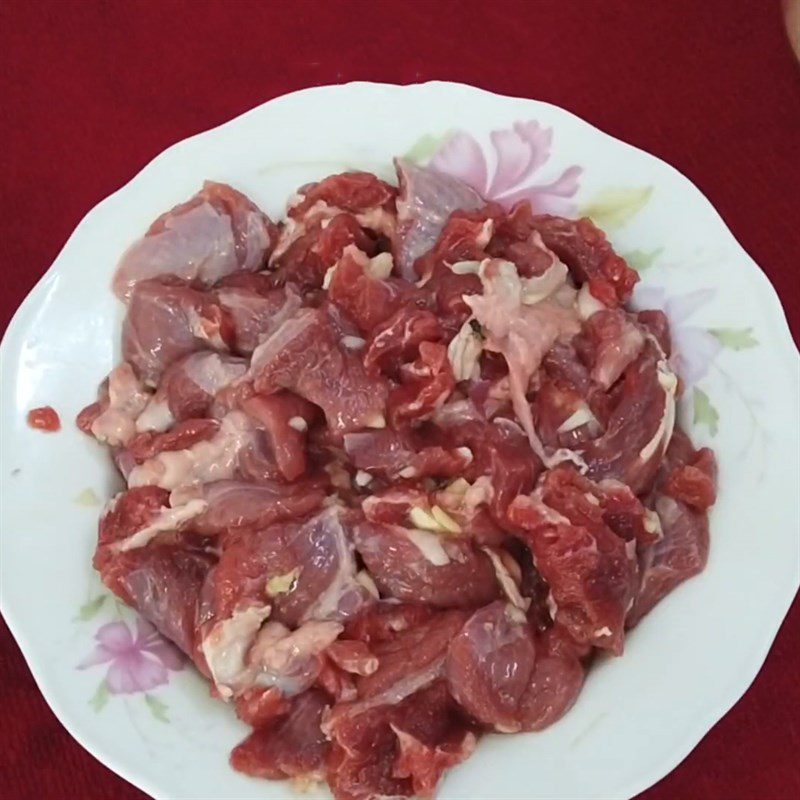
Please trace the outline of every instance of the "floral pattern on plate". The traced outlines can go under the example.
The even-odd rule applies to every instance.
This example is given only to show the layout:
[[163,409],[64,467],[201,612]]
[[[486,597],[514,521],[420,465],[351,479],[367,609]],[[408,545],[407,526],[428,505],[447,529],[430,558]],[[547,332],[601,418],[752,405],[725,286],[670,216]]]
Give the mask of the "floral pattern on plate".
[[[102,710],[113,695],[143,695],[147,706],[155,718],[163,722],[169,722],[166,704],[150,693],[155,688],[169,684],[171,673],[181,671],[185,665],[185,657],[173,644],[159,634],[151,624],[138,616],[130,624],[121,619],[106,623],[97,629],[94,636],[96,643],[94,650],[76,666],[79,671],[102,665],[107,665],[106,673],[89,703],[96,712]],[[83,607],[80,617],[92,616],[106,601],[108,595],[99,595]]]

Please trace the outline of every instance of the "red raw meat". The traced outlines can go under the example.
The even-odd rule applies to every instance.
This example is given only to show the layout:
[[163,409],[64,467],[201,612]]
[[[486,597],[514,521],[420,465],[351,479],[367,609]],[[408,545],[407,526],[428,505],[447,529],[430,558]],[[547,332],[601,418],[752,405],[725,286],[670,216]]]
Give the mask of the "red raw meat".
[[588,283],[591,294],[606,306],[613,308],[628,301],[635,285],[639,279],[638,274],[627,265],[623,258],[617,255],[601,230],[588,218],[573,220],[547,215],[533,217],[533,228],[540,234],[546,247],[553,252],[566,264],[578,284]]
[[48,432],[55,432],[59,430],[61,426],[59,417],[56,411],[50,405],[29,410],[27,417],[28,425],[32,428]]
[[429,493],[419,488],[410,486],[406,488],[392,488],[375,491],[363,500],[362,509],[367,520],[374,523],[396,525],[402,525],[408,522],[410,512],[414,507],[429,508],[431,504]]
[[351,702],[357,697],[353,675],[340,668],[329,656],[327,650],[322,657],[322,664],[314,685],[323,691],[336,703]]
[[353,534],[356,547],[382,595],[408,602],[422,602],[443,608],[480,606],[497,597],[499,589],[491,562],[485,554],[476,549],[469,539],[456,536],[442,536],[426,531],[414,531],[398,526],[362,522],[355,526]]
[[162,452],[182,450],[191,447],[197,443],[212,438],[219,429],[220,425],[217,420],[209,419],[188,419],[176,423],[167,431],[163,433],[156,433],[149,431],[137,434],[128,443],[125,448],[125,452],[131,456],[136,463],[140,463],[157,455]]
[[233,768],[250,776],[280,780],[290,777],[297,777],[313,780],[322,780],[325,776],[325,766],[330,744],[319,726],[329,703],[327,697],[318,690],[310,689],[293,700],[290,710],[286,716],[266,728],[257,729],[233,750],[230,761]]
[[199,547],[191,548],[184,544],[152,543],[146,547],[119,553],[104,561],[99,559],[100,548],[94,561],[106,586],[126,603],[134,608],[164,636],[173,642],[190,657],[204,674],[208,675],[203,657],[199,652],[198,630],[200,621],[201,593],[214,561],[213,557]]
[[409,797],[432,798],[444,770],[466,759],[474,749],[476,737],[449,696],[444,683],[440,681],[395,705],[375,708],[354,717],[344,717],[332,727],[333,745],[329,761],[329,781],[336,800],[372,800],[379,797]]
[[435,273],[444,274],[445,270],[453,274],[450,265],[462,261],[480,261],[487,257],[486,249],[497,219],[502,217],[502,209],[495,204],[490,204],[473,211],[455,210],[448,218],[434,247],[416,262],[415,271],[422,277],[423,281],[428,281]]
[[458,210],[472,211],[483,207],[486,203],[474,190],[459,180],[429,168],[421,167],[402,159],[396,159],[395,163],[400,188],[397,203],[398,238],[395,249],[395,259],[402,277],[410,281],[415,280],[414,263],[422,256],[434,247],[451,213]]
[[492,422],[478,422],[474,421],[448,427],[444,438],[456,445],[469,447],[473,457],[468,469],[460,474],[472,481],[484,474],[490,478],[492,490],[490,508],[497,523],[503,526],[508,505],[517,495],[529,493],[533,488],[537,477],[542,469],[542,464],[531,448],[527,439],[520,427],[507,419],[499,418]]
[[349,673],[364,676],[374,673],[378,667],[378,659],[369,649],[365,642],[354,640],[339,639],[328,647],[326,654],[339,668]]
[[413,360],[419,352],[420,343],[437,341],[442,338],[443,332],[438,320],[431,311],[413,306],[404,306],[373,329],[370,335],[364,360],[367,368],[379,368],[396,380],[400,364]]
[[[354,615],[373,598],[356,579],[356,564],[345,526],[349,526],[349,519],[346,513],[335,507],[323,511],[305,522],[288,522],[264,528],[236,537],[225,546],[218,565],[214,591],[217,618],[229,618],[239,609],[252,605],[272,605],[271,620],[294,626],[308,620],[340,620]],[[271,578],[280,582],[273,590],[270,585]]]
[[[353,245],[368,256],[376,255],[377,243],[361,226],[356,218],[348,213],[339,213],[332,217],[321,218],[310,225],[305,233],[299,228],[299,236],[288,244],[285,250],[274,258],[275,271],[271,275],[273,286],[294,284],[303,290],[317,290],[322,288],[326,272],[338,262],[349,245]],[[287,228],[286,237],[293,233]]]
[[277,687],[273,686],[268,688],[256,687],[247,689],[235,698],[236,714],[241,720],[255,728],[262,728],[272,723],[277,719],[286,715],[292,707],[291,701],[285,697]]
[[109,545],[126,539],[153,522],[164,509],[169,507],[169,492],[156,486],[147,486],[131,489],[120,493],[109,502],[101,515],[98,527],[98,544],[93,565],[102,573],[108,559]]
[[481,282],[477,275],[472,273],[458,274],[452,271],[450,267],[441,262],[437,262],[433,268],[429,279],[424,288],[430,295],[437,311],[440,321],[447,331],[454,335],[465,321],[469,318],[472,312],[470,308],[464,300],[465,296],[480,295],[482,288]]
[[412,621],[415,616],[424,616],[420,611],[411,616],[408,611],[398,612],[391,619],[394,625],[388,638],[375,638],[370,643],[370,649],[378,660],[378,669],[369,675],[356,677],[358,700],[354,703],[338,705],[333,711],[332,718],[355,716],[367,709],[382,705],[394,705],[444,676],[445,659],[449,644],[461,628],[468,616],[466,612],[460,610],[440,611],[419,622]]
[[583,682],[583,668],[574,654],[553,652],[544,636],[537,640],[522,611],[502,602],[496,602],[474,613],[451,644],[447,659],[447,683],[452,695],[467,712],[481,723],[501,732],[541,730],[559,719],[574,704]]
[[419,358],[412,364],[403,365],[401,372],[402,385],[393,389],[390,393],[387,404],[388,417],[392,427],[396,429],[408,424],[430,418],[438,408],[445,404],[455,388],[456,383],[447,353],[447,348],[444,344],[424,341],[419,346]]
[[550,378],[582,395],[587,396],[592,385],[589,370],[575,352],[574,341],[569,343],[557,342],[544,357],[542,364],[546,373]]
[[209,294],[192,289],[176,280],[156,279],[138,282],[131,295],[122,332],[122,358],[131,364],[145,383],[155,386],[168,366],[187,354],[206,348],[226,351],[233,338],[232,324],[228,316]]
[[383,422],[387,389],[384,381],[368,376],[361,360],[343,345],[328,310],[307,308],[301,310],[260,345],[253,354],[251,369],[256,390],[261,393],[268,394],[280,388],[288,389],[322,408],[329,426],[334,430],[343,432]]
[[133,287],[142,280],[168,275],[208,285],[237,270],[255,271],[263,266],[277,239],[277,228],[248,198],[228,185],[206,181],[201,190],[188,201],[160,216],[150,227],[144,237],[135,242],[123,255],[114,278],[113,289],[121,299],[129,300]]
[[408,438],[391,429],[384,429],[357,433],[346,434],[343,441],[345,452],[352,463],[359,469],[372,473],[377,473],[396,478],[405,469],[409,467],[410,460],[415,454],[412,444]]
[[420,479],[426,477],[456,477],[464,473],[472,459],[472,454],[453,449],[447,449],[437,446],[417,448],[416,436],[409,432],[399,433],[388,428],[381,430],[347,434],[344,438],[344,448],[352,463],[359,469],[392,479],[401,478]]
[[531,277],[542,275],[552,264],[552,254],[548,253],[541,238],[534,225],[534,218],[529,201],[521,201],[515,205],[507,215],[496,214],[493,235],[486,249],[489,256],[510,261],[516,265],[520,276]]
[[[234,351],[242,355],[250,355],[260,342],[300,308],[302,304],[302,298],[294,286],[290,285],[283,288],[256,291],[243,286],[217,287],[213,292],[214,298],[229,316],[233,332],[231,346]],[[251,275],[253,279],[261,275]]]
[[634,493],[639,494],[649,489],[671,436],[674,422],[677,378],[648,346],[642,354],[625,372],[619,389],[620,397],[608,420],[606,431],[599,437],[587,443],[579,451],[588,467],[588,474],[592,479],[613,478],[628,484]]
[[186,489],[184,500],[198,496],[208,504],[205,511],[191,521],[191,530],[209,536],[218,536],[243,529],[264,528],[279,521],[300,518],[319,507],[326,495],[322,483],[315,480],[299,481],[289,485],[273,482],[256,484],[232,480],[225,480],[204,484],[198,490]]
[[301,187],[298,191],[301,200],[289,208],[288,215],[295,219],[301,219],[318,203],[322,202],[328,206],[355,214],[381,208],[393,214],[397,190],[371,173],[354,171],[329,176],[322,181]]
[[716,501],[716,483],[717,473],[716,462],[713,452],[708,448],[703,448],[691,455],[686,462],[674,467],[668,474],[664,483],[663,492],[673,498],[699,511],[706,511]]
[[79,412],[75,421],[78,428],[84,433],[88,435],[92,435],[91,427],[103,411],[103,403],[99,400],[88,405]]
[[677,428],[666,454],[651,504],[659,516],[663,537],[650,547],[643,549],[640,558],[642,576],[639,593],[628,620],[629,626],[633,626],[665,596],[681,583],[704,569],[709,555],[709,525],[706,503],[716,495],[716,470],[713,455],[706,447],[696,452],[685,433]]
[[709,548],[709,527],[707,514],[665,495],[658,495],[654,502],[654,508],[659,517],[663,534],[661,540],[642,552],[641,579],[639,593],[628,619],[628,626],[632,627],[662,599],[681,583],[702,571],[707,563]]
[[603,389],[610,388],[630,364],[637,358],[644,346],[645,337],[636,324],[620,309],[604,309],[593,314],[584,324],[581,336],[587,340],[592,352],[591,365],[591,378]]
[[634,541],[642,545],[652,544],[661,537],[657,523],[628,486],[613,480],[606,480],[596,483],[578,474],[573,468],[559,467],[545,473],[540,482],[539,489],[541,500],[549,508],[568,518],[574,524],[590,526],[603,523],[625,541]]
[[370,275],[368,255],[355,247],[349,246],[344,251],[333,272],[328,290],[328,296],[358,327],[361,332],[367,334],[390,317],[400,306],[412,296],[413,288],[394,278],[382,279]]
[[520,529],[523,538],[532,551],[537,569],[550,588],[554,607],[554,619],[565,627],[576,641],[607,649],[617,655],[622,653],[625,617],[634,599],[638,583],[635,546],[616,535],[602,519],[591,518],[586,510],[587,502],[581,487],[564,483],[554,492],[545,480],[532,497],[517,497],[508,509],[509,520]]
[[174,362],[164,371],[157,390],[137,423],[137,430],[151,429],[162,430],[174,421],[207,416],[217,394],[236,382],[244,376],[248,368],[245,360],[209,351],[198,351],[190,354]]
[[660,310],[653,309],[641,311],[635,314],[636,321],[649,333],[656,338],[661,349],[668,358],[671,354],[671,337],[669,320],[664,312]]
[[305,445],[306,441],[306,432],[317,416],[317,408],[302,398],[289,392],[280,392],[267,396],[256,395],[242,402],[242,409],[259,423],[266,435],[271,453],[274,457],[280,472],[287,481],[294,481],[305,473],[307,464]]
[[[600,424],[582,395],[573,389],[549,378],[543,378],[532,404],[534,424],[541,440],[546,445],[553,448],[576,448],[603,431]],[[582,417],[576,419],[575,415],[580,414],[582,410],[586,418],[584,422]],[[571,421],[577,421],[576,427],[571,427]]]
[[399,633],[429,621],[436,613],[431,607],[423,605],[390,601],[380,601],[362,610],[358,615],[345,623],[343,638],[359,640],[369,645],[380,642],[393,641]]
[[399,191],[367,172],[342,173],[298,189],[279,228],[236,190],[214,183],[163,216],[123,256],[113,287],[128,304],[119,363],[75,422],[106,446],[129,488],[110,501],[100,520],[94,565],[109,588],[184,651],[254,732],[231,753],[232,767],[252,777],[328,781],[336,800],[433,797],[443,772],[470,755],[481,731],[535,731],[554,723],[573,705],[596,647],[620,655],[625,635],[667,592],[704,568],[708,554],[708,509],[716,498],[716,464],[709,448],[697,450],[673,423],[681,384],[670,366],[670,324],[661,310],[630,311],[626,306],[638,278],[590,220],[535,215],[520,189],[490,203],[453,175],[397,159]]

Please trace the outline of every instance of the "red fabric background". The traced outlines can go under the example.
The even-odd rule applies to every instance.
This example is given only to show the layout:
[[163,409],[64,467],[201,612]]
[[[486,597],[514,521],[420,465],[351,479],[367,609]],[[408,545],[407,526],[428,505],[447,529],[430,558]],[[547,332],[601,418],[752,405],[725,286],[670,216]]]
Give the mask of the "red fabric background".
[[[800,329],[800,156],[800,71],[787,44],[778,0],[571,0],[503,2],[412,0],[404,2],[126,2],[3,2],[0,6],[0,85],[2,208],[0,218],[3,288],[0,298],[0,331],[84,214],[168,145],[224,121],[279,94],[310,85],[365,79],[405,83],[437,78],[472,83],[502,93],[533,97],[559,104],[609,132],[674,164],[703,190],[778,289],[796,338]],[[755,685],[680,767],[642,797],[647,799],[776,800],[800,796],[799,723],[800,608],[796,602]],[[0,623],[0,797],[140,800],[145,796],[109,772],[71,740],[44,703],[8,630]]]

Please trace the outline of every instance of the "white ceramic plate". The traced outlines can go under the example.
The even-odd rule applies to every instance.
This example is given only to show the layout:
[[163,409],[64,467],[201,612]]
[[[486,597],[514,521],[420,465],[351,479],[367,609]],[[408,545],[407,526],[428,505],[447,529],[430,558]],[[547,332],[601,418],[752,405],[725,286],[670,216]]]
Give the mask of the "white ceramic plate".
[[[430,158],[498,195],[527,194],[540,206],[592,214],[642,274],[641,303],[662,305],[672,319],[681,370],[688,386],[681,411],[695,441],[712,445],[720,462],[720,495],[712,517],[712,550],[707,572],[676,590],[629,637],[624,658],[599,662],[572,712],[543,734],[486,737],[470,760],[447,775],[441,798],[630,798],[670,772],[747,689],[761,665],[798,586],[798,356],[773,288],[703,195],[686,178],[656,158],[610,137],[560,108],[531,100],[501,97],[463,85],[436,83],[404,87],[363,83],[311,89],[275,99],[227,124],[173,146],[87,215],[16,315],[2,342],[1,460],[2,610],[47,701],[73,736],[103,763],[156,798],[279,798],[289,793],[285,785],[248,779],[228,768],[228,753],[247,731],[227,706],[208,698],[203,682],[187,668],[178,671],[136,627],[134,616],[105,595],[90,566],[99,505],[116,486],[108,454],[70,424],[115,361],[122,310],[107,288],[116,259],[159,213],[195,193],[204,177],[230,182],[278,218],[291,191],[305,182],[353,166],[389,174],[392,155]],[[32,431],[24,420],[30,407],[55,405],[66,426],[56,435]],[[127,675],[128,694],[109,693]],[[97,644],[105,646],[105,660],[91,656]],[[513,165],[535,167],[522,177]]]

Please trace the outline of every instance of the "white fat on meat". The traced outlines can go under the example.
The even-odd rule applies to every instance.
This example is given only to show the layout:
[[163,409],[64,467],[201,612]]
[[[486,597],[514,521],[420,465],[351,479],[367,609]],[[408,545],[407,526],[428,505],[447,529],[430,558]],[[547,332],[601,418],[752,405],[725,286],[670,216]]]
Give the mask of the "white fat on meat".
[[233,411],[223,418],[219,429],[211,439],[199,442],[186,449],[173,451],[164,451],[133,468],[128,477],[128,487],[154,485],[169,490],[188,484],[197,484],[229,479],[234,476],[238,463],[238,457],[243,448],[252,441],[254,434],[252,424],[243,412]]
[[376,585],[373,579],[367,570],[360,570],[355,577],[356,582],[364,588],[370,595],[376,599],[379,599],[380,595]]
[[158,432],[166,432],[173,424],[176,421],[170,409],[167,397],[159,397],[157,392],[148,402],[144,409],[136,420],[135,427],[137,432],[153,431]]
[[522,302],[526,305],[534,305],[550,297],[565,285],[568,273],[567,267],[551,253],[553,261],[544,273],[538,276],[520,279],[522,287]]
[[408,540],[414,544],[422,554],[426,560],[435,566],[443,566],[450,563],[450,559],[442,544],[440,537],[436,534],[429,531],[418,529],[405,529],[404,533]]
[[113,543],[110,549],[116,551],[123,552],[143,547],[159,534],[163,532],[180,530],[191,520],[205,511],[208,506],[207,502],[201,499],[195,498],[179,506],[168,508],[162,508],[156,517],[148,524],[123,540]]
[[[244,376],[247,370],[246,363],[242,360],[222,356],[215,352],[203,351],[191,355],[184,359],[177,368],[183,372],[183,376],[194,384],[203,392],[211,397]],[[140,432],[145,431],[166,431],[176,421],[169,407],[167,392],[161,387],[150,399],[147,405],[136,421],[136,430]]]
[[449,344],[447,350],[447,356],[457,382],[479,377],[479,359],[483,349],[483,337],[473,327],[469,320],[461,326],[459,331]]
[[[292,244],[303,236],[318,223],[323,229],[329,220],[342,211],[338,208],[330,206],[323,200],[318,200],[303,213],[301,220],[290,216],[286,220],[275,247],[269,259],[270,266],[287,251]],[[304,201],[305,197],[301,194],[294,194],[291,199],[291,205],[287,204],[287,210],[297,206]]]
[[506,597],[516,608],[527,611],[531,602],[530,598],[526,598],[521,595],[518,584],[514,579],[500,555],[494,548],[488,547],[480,547],[491,560],[498,582]]
[[196,353],[186,359],[184,367],[185,375],[204,392],[213,397],[221,390],[244,376],[247,369],[246,363],[242,360],[237,360],[223,357],[216,353]]
[[[361,226],[377,233],[381,234],[391,240],[394,236],[396,231],[396,220],[394,215],[381,207],[376,207],[355,214],[355,218]],[[335,210],[339,213],[338,209]]]
[[210,632],[203,638],[201,648],[215,684],[221,696],[226,699],[252,684],[253,670],[247,663],[247,655],[255,640],[256,635],[272,609],[268,604],[264,606],[253,606],[236,612],[228,619],[216,623]]
[[644,528],[648,533],[656,535],[658,539],[663,538],[663,530],[660,518],[656,512],[649,509],[645,508],[644,519],[643,524]]
[[321,667],[319,656],[336,640],[344,628],[341,624],[330,621],[307,621],[293,631],[276,622],[267,622],[258,633],[247,657],[248,667],[247,678],[249,685],[278,688],[285,697],[294,696],[306,690],[313,682]]
[[457,275],[476,274],[476,276],[479,272],[481,262],[476,260],[467,260],[451,263],[453,264],[448,265],[452,272]]
[[193,307],[186,308],[186,315],[189,331],[199,340],[207,342],[210,347],[222,351],[229,351],[228,345],[222,337],[218,323],[209,321],[205,318]]
[[[286,252],[291,245],[316,225],[325,228],[332,218],[344,212],[341,208],[329,205],[324,200],[318,200],[307,209],[300,220],[291,217],[286,220],[275,248],[269,259],[270,267]],[[363,227],[385,236],[391,240],[394,236],[396,231],[396,224],[394,215],[380,206],[353,214],[359,225]],[[286,207],[291,209],[304,201],[303,195],[297,194],[293,196],[293,205]]]
[[91,431],[95,438],[112,446],[125,445],[136,433],[135,421],[144,409],[151,395],[136,376],[130,364],[123,362],[110,373],[108,379],[108,405],[92,423]]
[[592,379],[604,389],[610,388],[634,359],[639,355],[645,343],[645,337],[637,325],[632,322],[629,318],[625,317],[623,321],[623,330],[619,337],[606,343],[601,347],[598,359],[593,368],[591,374]]
[[557,429],[558,434],[567,433],[585,425],[590,425],[589,429],[595,436],[600,430],[600,426],[599,422],[589,407],[585,402],[581,401],[578,407]]
[[[509,370],[509,385],[514,411],[526,433],[533,450],[548,467],[565,459],[561,453],[555,463],[552,456],[547,453],[535,430],[531,410],[526,396],[532,376],[536,373],[544,356],[556,341],[571,339],[581,328],[574,306],[575,291],[566,284],[566,275],[560,262],[556,260],[542,277],[553,271],[554,277],[547,286],[548,296],[528,306],[523,301],[525,281],[539,279],[521,279],[513,263],[497,259],[486,259],[480,265],[479,274],[483,287],[482,295],[464,296],[465,300],[482,326],[486,338],[484,349],[501,353],[505,357]],[[543,282],[533,292],[532,297],[545,291]]]
[[491,479],[487,476],[481,476],[471,484],[462,478],[457,479],[443,489],[436,493],[437,502],[443,507],[454,514],[470,520],[475,514],[479,506],[489,504],[494,496],[494,490],[491,483]]
[[360,586],[355,579],[357,568],[353,547],[341,522],[341,506],[334,506],[307,524],[325,526],[329,541],[333,543],[337,570],[326,587],[304,612],[301,621],[334,619],[341,616],[341,609],[348,606],[346,598],[356,592],[360,594]]
[[658,427],[653,437],[641,450],[638,457],[638,461],[643,464],[647,463],[656,453],[663,454],[672,436],[675,421],[676,405],[675,399],[678,383],[677,377],[670,368],[666,360],[660,360],[657,366],[657,377],[664,394],[664,407]]
[[577,294],[576,306],[579,317],[584,321],[590,318],[593,314],[606,308],[603,303],[592,295],[590,291],[588,282],[582,285]]
[[322,284],[322,289],[327,291],[330,287],[336,268],[337,264],[335,264],[328,268],[325,273]]
[[365,273],[378,280],[385,280],[389,278],[393,269],[393,258],[391,253],[385,252],[370,258],[364,269]]

